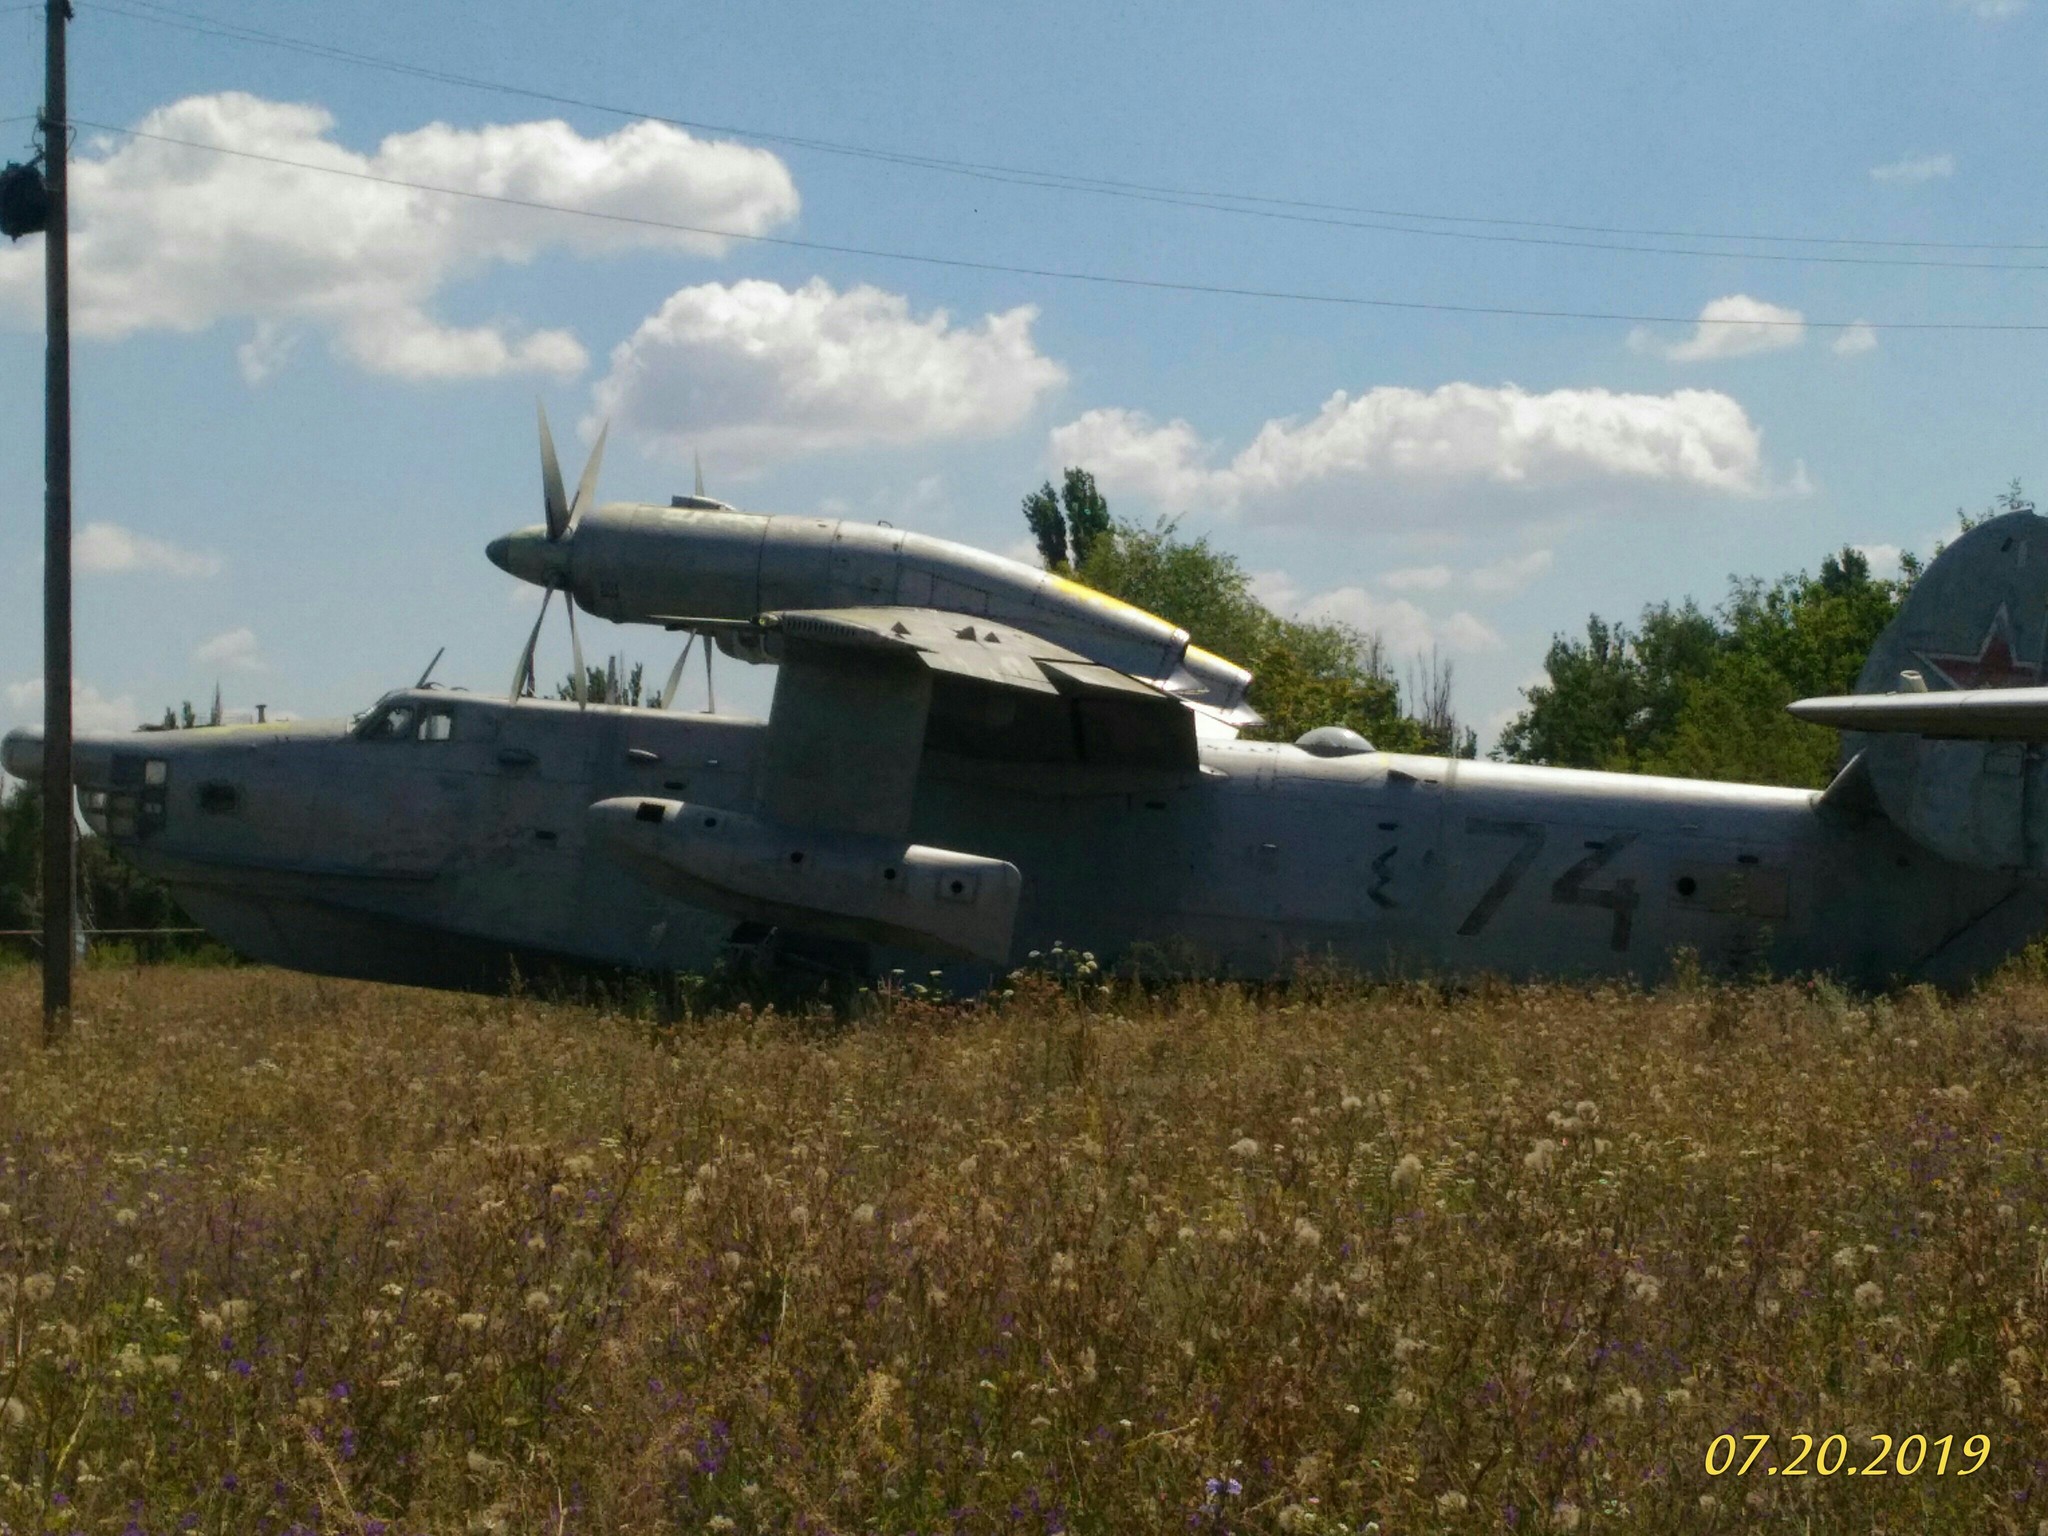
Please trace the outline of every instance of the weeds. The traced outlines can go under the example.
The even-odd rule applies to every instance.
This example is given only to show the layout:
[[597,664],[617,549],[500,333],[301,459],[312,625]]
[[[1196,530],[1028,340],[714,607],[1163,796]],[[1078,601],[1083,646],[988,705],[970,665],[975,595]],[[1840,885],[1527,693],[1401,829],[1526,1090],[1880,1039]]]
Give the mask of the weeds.
[[[0,1531],[1149,1531],[2037,1531],[2048,1500],[2048,1168],[2048,984],[2038,963],[1960,1005],[1918,992],[1870,1002],[1797,982],[1724,989],[1693,976],[1655,996],[1620,988],[1365,986],[1319,970],[1285,991],[1183,983],[1141,991],[1071,957],[974,1004],[900,988],[849,1025],[691,995],[673,1026],[600,1007],[422,994],[245,969],[109,968],[86,972],[74,1043],[39,1051],[32,974],[0,978]],[[1989,1435],[1990,1460],[1971,1477],[1708,1477],[1702,1459],[1716,1434],[1828,1435]]]

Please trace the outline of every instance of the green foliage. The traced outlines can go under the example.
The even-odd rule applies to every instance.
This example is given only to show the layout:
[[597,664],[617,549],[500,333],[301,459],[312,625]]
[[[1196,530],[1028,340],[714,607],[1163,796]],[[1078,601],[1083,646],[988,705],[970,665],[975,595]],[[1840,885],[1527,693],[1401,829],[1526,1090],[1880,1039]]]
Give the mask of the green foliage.
[[1049,481],[1025,497],[1022,504],[1024,516],[1035,540],[1043,564],[1050,570],[1065,570],[1070,564],[1066,526],[1055,489]]
[[1046,569],[1062,571],[1085,565],[1094,549],[1112,530],[1112,518],[1106,501],[1088,470],[1070,466],[1064,471],[1062,484],[1057,493],[1050,480],[1023,499],[1022,510]]
[[1078,466],[1065,469],[1061,494],[1073,563],[1077,566],[1085,566],[1098,542],[1112,530],[1112,520],[1107,502],[1098,489],[1092,474]]
[[1819,574],[1794,573],[1767,587],[1757,579],[1732,579],[1728,599],[1710,616],[1691,603],[1646,606],[1634,630],[1591,616],[1584,640],[1557,636],[1546,659],[1547,681],[1525,690],[1527,706],[1502,734],[1499,754],[1516,761],[1810,787],[1823,787],[1838,766],[1836,733],[1794,720],[1783,709],[1794,698],[1850,691],[1869,651],[1911,586],[1912,570],[1897,580],[1872,577],[1865,556],[1847,548],[1822,560]]
[[1401,688],[1388,669],[1379,640],[1336,621],[1305,622],[1276,616],[1251,593],[1249,577],[1235,557],[1213,547],[1207,538],[1184,539],[1172,522],[1162,521],[1150,528],[1117,520],[1093,540],[1088,559],[1075,574],[1089,585],[1186,628],[1196,644],[1248,668],[1255,676],[1249,699],[1267,723],[1251,734],[1264,739],[1289,740],[1314,727],[1335,724],[1353,728],[1387,751],[1441,751],[1447,746],[1402,711]]
[[[122,859],[103,839],[82,833],[77,844],[78,880],[83,920],[88,928],[123,929],[183,928],[192,926],[190,919],[179,907],[166,887]],[[17,785],[0,803],[0,929],[34,929],[41,922],[41,872],[42,796],[33,786]],[[152,954],[196,950],[193,936],[179,935],[174,942],[152,942]],[[26,941],[2,941],[22,953]]]
[[[589,702],[626,704],[637,707],[643,703],[644,663],[634,662],[629,669],[622,668],[614,657],[606,666],[586,666],[586,694]],[[553,697],[559,700],[575,699],[575,675],[572,669],[556,686]]]

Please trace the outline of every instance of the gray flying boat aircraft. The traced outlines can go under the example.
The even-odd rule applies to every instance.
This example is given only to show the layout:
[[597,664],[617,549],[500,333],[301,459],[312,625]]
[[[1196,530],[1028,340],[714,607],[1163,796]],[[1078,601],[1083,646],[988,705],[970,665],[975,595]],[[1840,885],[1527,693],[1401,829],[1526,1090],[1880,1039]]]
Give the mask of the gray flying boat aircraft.
[[[1165,621],[1018,562],[884,526],[739,512],[699,493],[662,505],[592,505],[598,454],[569,500],[542,420],[545,524],[492,542],[491,560],[548,592],[506,698],[421,685],[393,692],[357,720],[80,737],[76,758],[86,819],[224,941],[248,955],[312,972],[483,989],[548,963],[670,971],[706,969],[734,942],[759,937],[857,970],[940,964],[966,979],[1061,942],[1102,956],[1245,976],[1281,975],[1311,956],[1377,972],[1655,978],[1682,947],[1714,973],[1827,971],[1868,986],[1907,978],[1958,987],[2044,931],[2048,897],[2048,519],[2016,512],[1969,530],[1932,563],[1868,660],[1853,696],[1795,704],[1793,713],[1844,729],[1846,766],[1824,793],[1393,754],[1327,727],[1289,745],[1239,740],[1249,676]],[[574,611],[666,627],[778,670],[768,720],[673,711],[683,657],[654,708],[529,698],[534,644],[558,589],[584,676]],[[6,771],[35,780],[41,741],[18,731],[4,741]]]

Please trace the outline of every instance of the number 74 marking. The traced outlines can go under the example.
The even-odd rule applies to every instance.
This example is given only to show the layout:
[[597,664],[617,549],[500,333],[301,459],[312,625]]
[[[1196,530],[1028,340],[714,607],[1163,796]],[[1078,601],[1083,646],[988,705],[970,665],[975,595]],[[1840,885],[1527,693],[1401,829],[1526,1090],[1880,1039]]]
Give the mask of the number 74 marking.
[[[1555,904],[1589,906],[1613,912],[1610,946],[1617,951],[1626,951],[1631,941],[1633,916],[1641,902],[1634,878],[1620,877],[1608,888],[1595,888],[1587,882],[1639,838],[1638,832],[1623,831],[1590,846],[1590,851],[1556,878],[1551,887],[1551,899]],[[1470,835],[1515,838],[1518,845],[1456,930],[1460,936],[1476,936],[1487,926],[1540,854],[1546,842],[1546,827],[1531,821],[1468,817],[1465,830]]]

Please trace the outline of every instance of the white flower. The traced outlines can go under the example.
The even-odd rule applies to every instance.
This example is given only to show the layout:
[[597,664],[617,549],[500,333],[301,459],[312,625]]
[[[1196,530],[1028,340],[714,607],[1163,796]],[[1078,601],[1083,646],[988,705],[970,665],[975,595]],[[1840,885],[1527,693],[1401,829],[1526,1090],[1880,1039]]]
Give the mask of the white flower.
[[1875,1310],[1883,1304],[1884,1292],[1881,1286],[1874,1281],[1865,1281],[1855,1289],[1854,1298],[1857,1306],[1865,1310]]
[[528,1292],[524,1299],[524,1305],[529,1312],[544,1313],[549,1310],[552,1304],[551,1298],[545,1290],[535,1289]]
[[39,1303],[49,1300],[54,1293],[56,1282],[51,1275],[41,1272],[27,1276],[21,1283],[21,1296],[30,1303]]
[[1258,1156],[1261,1150],[1259,1142],[1248,1136],[1232,1144],[1229,1150],[1239,1158],[1246,1159]]
[[1554,1164],[1559,1147],[1557,1142],[1548,1138],[1542,1138],[1534,1142],[1531,1150],[1523,1159],[1524,1167],[1535,1174],[1546,1174]]
[[469,1332],[479,1332],[486,1326],[487,1318],[483,1312],[470,1311],[460,1314],[455,1320],[458,1326]]
[[1293,1234],[1295,1241],[1305,1247],[1314,1247],[1320,1243],[1321,1234],[1318,1228],[1305,1217],[1298,1217],[1293,1224]]
[[1447,1514],[1462,1512],[1468,1507],[1468,1499],[1462,1492],[1452,1490],[1439,1495],[1436,1502],[1440,1511]]
[[1419,1157],[1411,1153],[1403,1156],[1396,1164],[1390,1176],[1391,1187],[1398,1194],[1410,1194],[1420,1186],[1423,1174],[1423,1166]]

